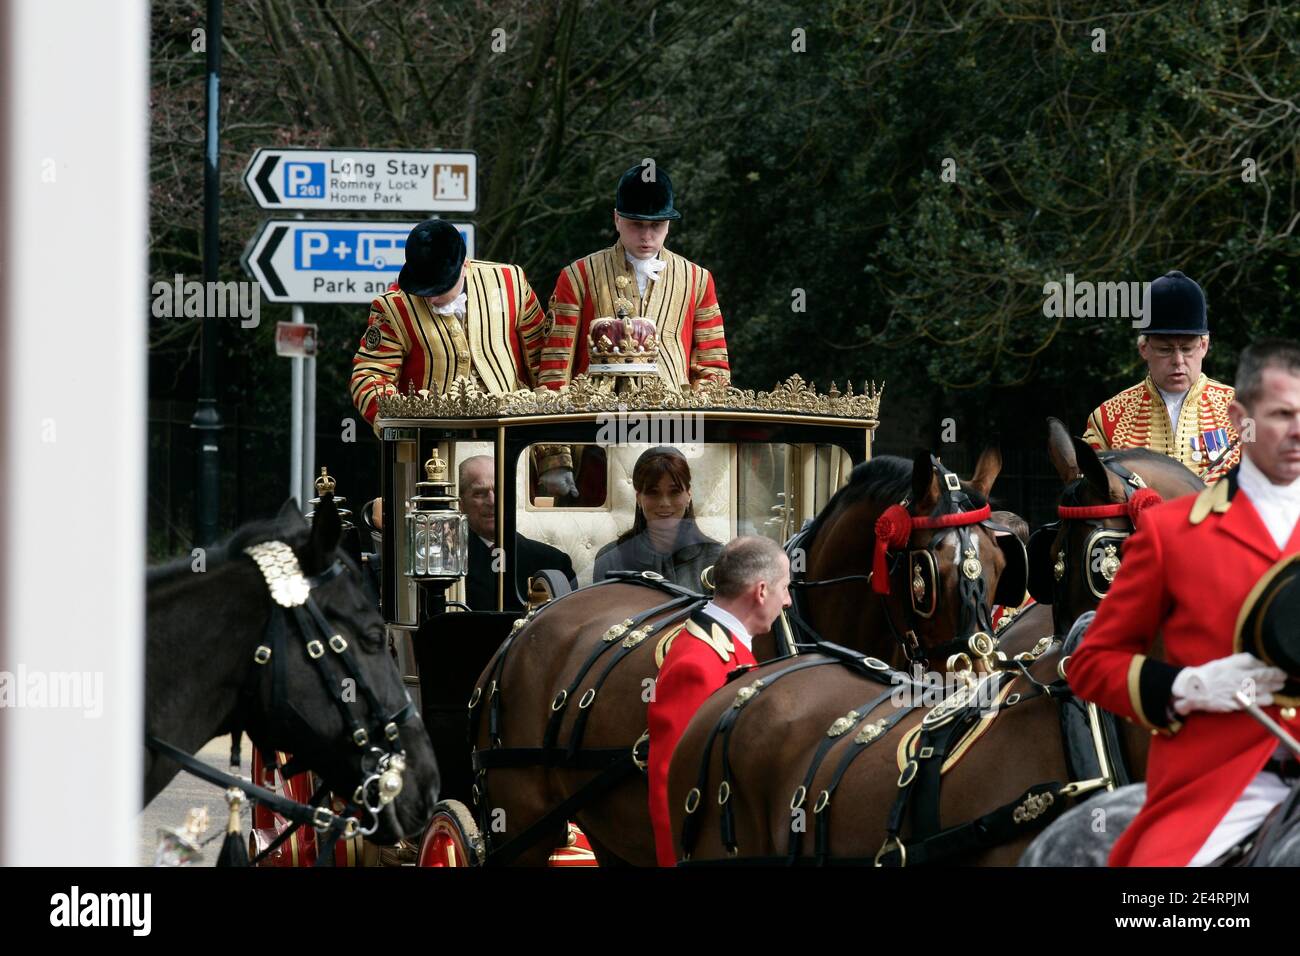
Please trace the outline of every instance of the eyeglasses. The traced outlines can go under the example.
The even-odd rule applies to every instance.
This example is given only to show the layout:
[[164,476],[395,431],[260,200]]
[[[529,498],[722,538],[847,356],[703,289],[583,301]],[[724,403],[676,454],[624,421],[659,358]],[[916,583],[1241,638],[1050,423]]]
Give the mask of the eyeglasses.
[[1195,355],[1199,348],[1199,343],[1195,345],[1178,347],[1158,346],[1153,346],[1152,351],[1155,356],[1162,359],[1168,359],[1178,355],[1189,359]]

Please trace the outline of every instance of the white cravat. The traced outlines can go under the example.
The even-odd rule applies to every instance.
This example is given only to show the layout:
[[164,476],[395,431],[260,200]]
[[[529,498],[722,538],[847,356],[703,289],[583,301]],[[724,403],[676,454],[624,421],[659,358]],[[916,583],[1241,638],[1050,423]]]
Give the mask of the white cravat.
[[715,602],[711,601],[702,608],[703,612],[713,618],[721,624],[752,652],[752,637],[741,623],[734,615],[718,606]]
[[667,262],[654,256],[641,260],[625,250],[625,256],[634,271],[640,296],[644,298],[649,281],[657,281],[658,274],[667,266]]
[[1240,488],[1246,493],[1279,549],[1283,549],[1290,538],[1300,514],[1300,477],[1286,486],[1272,483],[1252,461],[1248,451],[1242,454],[1238,478]]
[[1180,393],[1174,393],[1168,392],[1156,386],[1158,392],[1163,400],[1168,413],[1172,429],[1176,432],[1181,409],[1190,389]]
[[452,302],[442,306],[434,305],[431,300],[426,299],[426,301],[432,311],[438,314],[445,315],[457,314],[463,316],[466,312],[467,298],[466,293],[462,291]]

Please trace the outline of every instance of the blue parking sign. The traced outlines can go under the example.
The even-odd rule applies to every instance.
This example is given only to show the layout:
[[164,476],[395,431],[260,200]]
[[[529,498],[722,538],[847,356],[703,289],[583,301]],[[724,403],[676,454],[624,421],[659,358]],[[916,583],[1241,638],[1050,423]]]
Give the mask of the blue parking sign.
[[362,225],[354,229],[301,227],[296,234],[294,266],[299,271],[335,271],[398,272],[405,261],[404,248],[409,229],[389,230]]
[[323,199],[325,195],[325,164],[321,162],[285,162],[284,167],[284,195],[289,198],[308,198]]

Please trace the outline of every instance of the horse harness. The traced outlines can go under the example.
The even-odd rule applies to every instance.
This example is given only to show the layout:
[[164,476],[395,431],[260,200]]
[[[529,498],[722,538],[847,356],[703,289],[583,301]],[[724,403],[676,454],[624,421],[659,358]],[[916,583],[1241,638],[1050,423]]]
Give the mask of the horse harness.
[[[1041,527],[1031,534],[1029,542],[1029,592],[1038,603],[1053,604],[1058,590],[1068,578],[1073,562],[1066,540],[1052,555],[1053,546],[1060,536],[1063,522],[1078,521],[1091,527],[1082,552],[1087,588],[1098,601],[1105,597],[1120,567],[1123,544],[1135,530],[1137,517],[1142,509],[1160,501],[1159,494],[1148,487],[1142,478],[1117,461],[1102,458],[1103,467],[1120,478],[1124,494],[1124,502],[1099,505],[1085,505],[1080,502],[1081,493],[1087,482],[1084,478],[1077,479],[1064,490],[1058,509],[1058,520]],[[1115,518],[1127,519],[1128,528],[1116,528],[1107,525],[1107,520]],[[1046,576],[1050,567],[1051,577]]]
[[[263,640],[253,652],[252,679],[244,682],[239,709],[244,715],[254,711],[259,676],[269,672],[271,707],[265,731],[273,737],[298,728],[315,733],[309,721],[293,707],[286,690],[290,631],[294,626],[327,694],[335,702],[347,731],[348,741],[362,753],[362,779],[339,813],[322,805],[329,793],[323,784],[308,804],[295,802],[241,778],[218,771],[180,749],[146,733],[146,746],[198,777],[232,790],[237,788],[293,822],[252,863],[261,862],[302,825],[310,825],[327,836],[316,865],[330,858],[333,844],[340,836],[369,835],[377,829],[379,813],[401,793],[406,759],[398,728],[417,715],[408,693],[405,705],[388,715],[360,669],[346,639],[331,627],[311,593],[347,570],[340,559],[318,575],[305,577],[293,549],[282,541],[267,541],[244,549],[260,570],[274,604]],[[358,719],[336,688],[336,677],[328,662],[327,647],[366,702],[368,723]],[[281,770],[287,777],[302,761],[297,757]],[[369,815],[374,821],[368,828],[361,827],[358,812]],[[232,762],[237,764],[238,744],[232,749]]]
[[[968,667],[972,657],[986,657],[993,652],[992,626],[983,571],[972,529],[976,524],[1001,533],[996,540],[1009,569],[998,583],[993,603],[1019,605],[1026,585],[1027,560],[1023,543],[1005,527],[990,520],[990,506],[976,507],[956,475],[932,455],[930,464],[939,477],[940,497],[928,518],[909,514],[910,495],[886,510],[877,521],[875,554],[872,573],[816,581],[794,580],[791,585],[795,598],[790,615],[805,633],[818,638],[799,610],[804,589],[853,581],[867,581],[880,598],[891,635],[902,648],[909,663],[926,665],[931,654],[952,668],[963,656]],[[931,619],[938,610],[940,577],[937,549],[951,531],[957,535],[957,552],[959,559],[958,597],[961,607],[957,638],[931,648],[922,647],[916,632],[918,620]],[[905,610],[902,624],[896,621],[887,598],[901,572],[906,572],[903,585],[910,598],[910,612]],[[935,532],[924,549],[907,549],[912,530],[931,529]],[[787,544],[787,553],[805,547],[808,528],[803,530]]]
[[[1049,648],[1042,644],[1011,661],[999,661],[1000,670],[968,683],[929,711],[914,732],[916,738],[898,781],[898,795],[888,818],[884,843],[874,858],[839,857],[831,854],[831,811],[834,795],[854,761],[922,705],[913,702],[897,705],[885,716],[873,718],[874,712],[902,690],[919,691],[920,687],[909,675],[892,669],[882,661],[827,643],[818,644],[819,657],[806,656],[739,689],[732,705],[720,715],[704,747],[696,786],[687,794],[681,836],[684,866],[706,866],[731,864],[800,866],[855,865],[900,866],[949,861],[1004,843],[1022,833],[1045,825],[1064,809],[1064,800],[1109,785],[1105,779],[1035,784],[1015,799],[973,820],[945,828],[940,826],[939,809],[945,761],[977,740],[979,722],[1036,697],[1067,698],[1072,695],[1063,678],[1046,684],[1029,675],[1029,664]],[[730,737],[745,709],[754,698],[782,678],[802,670],[831,663],[847,666],[883,688],[828,727],[789,803],[792,819],[789,848],[783,856],[739,858],[732,802],[736,789],[729,758]],[[713,751],[721,738],[721,779],[717,788],[721,837],[728,858],[692,861],[701,821],[698,811],[709,782]],[[811,786],[834,748],[846,739],[851,741],[838,754],[828,783],[813,798]],[[815,826],[814,853],[803,853],[804,832]],[[1032,686],[1023,693],[1012,692],[1013,683],[1022,678]],[[912,822],[905,844],[901,835],[908,820]],[[804,825],[792,825],[797,817]]]
[[[706,604],[709,598],[679,586],[653,571],[621,571],[579,591],[614,583],[636,584],[661,590],[669,599],[609,627],[566,686],[553,697],[541,747],[504,747],[499,732],[501,724],[501,683],[507,655],[516,637],[547,605],[531,610],[517,621],[489,665],[487,685],[475,687],[468,702],[475,782],[471,791],[484,841],[490,841],[493,832],[487,774],[490,769],[540,767],[597,772],[595,776],[523,831],[499,847],[474,847],[483,864],[504,865],[518,857],[574,814],[646,768],[647,730],[631,747],[583,748],[582,743],[592,706],[611,671],[647,639],[661,637],[655,660],[661,665],[673,629]],[[560,741],[562,726],[576,699],[576,712],[567,741]],[[488,749],[476,749],[482,720],[487,719]],[[595,681],[580,694],[581,687],[594,671]]]

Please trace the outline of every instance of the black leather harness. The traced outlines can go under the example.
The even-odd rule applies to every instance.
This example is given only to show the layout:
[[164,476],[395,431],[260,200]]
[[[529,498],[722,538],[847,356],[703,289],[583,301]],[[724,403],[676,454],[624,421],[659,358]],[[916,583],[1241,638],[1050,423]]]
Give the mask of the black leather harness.
[[[264,739],[282,739],[296,730],[317,735],[310,721],[297,711],[286,689],[290,631],[295,625],[303,648],[320,679],[327,698],[333,700],[341,716],[351,745],[362,750],[362,780],[338,814],[323,805],[329,793],[323,784],[307,805],[295,802],[241,778],[216,770],[192,755],[146,732],[145,747],[176,762],[190,774],[228,789],[236,788],[293,822],[277,839],[252,861],[256,866],[305,823],[325,835],[315,865],[327,865],[338,837],[374,833],[380,812],[397,794],[384,789],[395,773],[398,793],[406,754],[400,743],[399,728],[416,713],[408,694],[405,705],[388,715],[365,678],[345,638],[331,626],[312,597],[312,592],[347,571],[339,559],[322,573],[309,577],[301,575],[291,549],[279,542],[266,542],[246,550],[259,563],[274,601],[263,642],[254,651],[250,675],[241,688],[239,711],[248,727],[247,715],[256,712],[256,691],[260,674],[270,670],[269,709]],[[328,662],[327,647],[341,663],[344,676],[352,680],[366,702],[368,721],[359,720],[335,688],[339,683]],[[287,777],[310,761],[301,753],[281,771]],[[368,830],[360,827],[358,814],[369,814],[375,822]],[[267,561],[278,567],[276,573],[267,570]]]
[[[500,737],[501,681],[510,647],[526,623],[546,609],[547,605],[519,620],[489,665],[487,688],[476,687],[470,699],[470,747],[475,747],[486,711],[489,748],[474,749],[472,758],[476,779],[472,792],[482,834],[488,846],[486,865],[500,866],[514,860],[578,811],[646,768],[645,756],[640,755],[649,735],[643,734],[631,747],[587,748],[581,747],[592,705],[613,669],[643,642],[682,622],[709,600],[705,596],[681,587],[652,572],[614,572],[604,580],[578,590],[586,590],[612,583],[628,583],[657,588],[670,598],[610,628],[569,682],[553,699],[541,747],[504,747]],[[595,776],[519,834],[498,847],[492,847],[491,805],[488,793],[487,770],[538,766],[597,772]],[[559,740],[563,721],[581,686],[599,664],[594,683],[577,700],[578,713],[566,742]],[[662,619],[646,623],[660,614]]]

